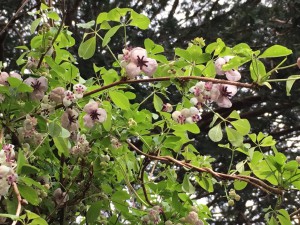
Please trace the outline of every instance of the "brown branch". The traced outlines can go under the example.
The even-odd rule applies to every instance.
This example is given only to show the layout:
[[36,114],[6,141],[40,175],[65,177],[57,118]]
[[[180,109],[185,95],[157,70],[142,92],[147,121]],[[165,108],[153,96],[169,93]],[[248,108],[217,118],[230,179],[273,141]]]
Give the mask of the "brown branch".
[[[16,216],[20,216],[21,211],[22,203],[24,203],[23,199],[22,199],[20,194],[16,183],[14,182],[13,181],[12,185],[16,196],[18,201],[18,204],[16,212]],[[16,219],[15,221],[13,221],[12,225],[16,225],[17,223]]]
[[[205,77],[195,76],[178,76],[176,77],[162,77],[152,78],[133,80],[121,80],[96,89],[91,91],[84,94],[83,97],[87,97],[91,95],[108,89],[116,86],[125,84],[144,83],[150,83],[160,81],[164,81],[179,80],[183,81],[194,80],[203,81],[222,84],[233,85],[239,87],[241,87],[253,89],[257,86],[256,85],[255,83],[249,84],[251,83],[243,83],[231,81]],[[24,116],[18,118],[11,122],[17,122],[24,119],[26,117]],[[55,109],[63,108],[63,104],[60,104],[55,107]]]
[[279,195],[283,195],[283,191],[280,189],[272,187],[268,185],[262,181],[256,178],[250,176],[240,175],[233,175],[216,172],[209,168],[203,167],[199,167],[192,165],[189,163],[177,160],[175,158],[168,156],[154,156],[143,152],[134,145],[128,140],[127,142],[130,147],[135,151],[140,154],[145,156],[146,157],[151,159],[158,160],[165,163],[173,162],[173,163],[182,167],[183,167],[194,170],[201,173],[205,172],[210,174],[213,176],[222,180],[237,180],[244,181],[251,184],[264,191],[264,192],[271,193]]
[[292,218],[293,217],[297,215],[300,215],[300,208],[298,209],[292,213],[290,215],[291,220]]
[[29,1],[30,0],[25,0],[19,8],[14,15],[6,25],[0,32],[0,37],[10,25],[18,15],[20,12],[25,6]]

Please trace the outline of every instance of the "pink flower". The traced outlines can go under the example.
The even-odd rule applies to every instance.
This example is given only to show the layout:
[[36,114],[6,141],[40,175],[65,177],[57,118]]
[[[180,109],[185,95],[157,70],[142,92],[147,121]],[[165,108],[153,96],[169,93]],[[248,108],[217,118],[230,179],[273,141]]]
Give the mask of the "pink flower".
[[229,70],[231,71],[227,71],[225,72],[226,78],[230,81],[239,81],[241,79],[241,75],[239,71],[235,70]]
[[20,80],[23,80],[20,74],[19,74],[15,72],[10,72],[9,76],[12,77],[16,78]]
[[65,89],[62,87],[58,87],[56,88],[55,88],[52,90],[51,91],[49,94],[49,98],[52,102],[53,101],[58,104],[62,103],[65,96],[64,91],[65,93]]
[[237,92],[237,87],[232,85],[228,85],[218,84],[219,95],[216,94],[215,98],[214,96],[214,100],[218,105],[219,107],[228,108],[230,108],[232,105],[230,98],[232,98]]
[[96,122],[102,123],[106,120],[107,116],[107,114],[105,110],[101,108],[98,108],[98,103],[94,101],[92,101],[85,105],[85,106],[83,110],[87,113],[84,117],[84,125],[90,128],[94,126]]
[[81,99],[83,97],[83,93],[86,91],[87,87],[84,85],[80,84],[76,84],[75,86],[74,84],[73,90],[75,94],[75,96],[77,99]]
[[297,60],[297,65],[299,68],[300,70],[300,56]]
[[40,101],[44,97],[45,93],[46,90],[47,92],[48,86],[48,82],[47,78],[43,77],[41,77],[37,79],[30,77],[23,82],[26,84],[30,86],[34,89],[32,93],[30,93],[30,96],[32,100],[36,100]]
[[67,108],[65,112],[63,114],[61,118],[61,123],[63,128],[67,129],[68,131],[73,132],[77,130],[78,130],[78,115],[77,111],[73,110],[74,109]]
[[126,73],[128,78],[131,79],[133,79],[141,73],[141,70],[140,69],[135,63],[131,62],[126,66],[125,70],[126,68]]
[[8,73],[4,72],[1,72],[0,75],[0,84],[3,85],[7,85],[7,80],[9,76]]
[[130,61],[138,65],[140,61],[141,62],[144,58],[147,58],[147,51],[144,49],[140,47],[135,47],[137,48],[133,48],[130,52]]
[[74,93],[71,91],[68,90],[64,92],[63,105],[66,107],[70,106],[70,105],[76,101],[76,99]]
[[217,75],[224,75],[225,71],[222,70],[222,67],[225,63],[226,65],[226,63],[225,59],[220,57],[221,58],[218,58],[215,62],[215,68]]
[[152,77],[153,73],[154,74],[157,69],[158,65],[156,60],[155,59],[147,58],[147,62],[144,66],[143,68],[142,66],[142,70],[147,76]]
[[142,72],[146,75],[150,77],[154,74],[158,66],[157,62],[155,59],[147,58],[147,53],[145,49],[138,47],[136,47],[131,50],[129,54],[130,56],[130,61],[128,64],[124,65],[126,70],[127,76],[129,79],[133,79],[137,76]]

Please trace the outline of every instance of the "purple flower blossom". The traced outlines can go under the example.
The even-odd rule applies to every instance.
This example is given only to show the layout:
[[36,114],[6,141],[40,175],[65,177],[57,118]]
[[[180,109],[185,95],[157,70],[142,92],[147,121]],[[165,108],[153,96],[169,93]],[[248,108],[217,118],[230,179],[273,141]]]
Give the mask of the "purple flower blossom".
[[34,89],[32,93],[30,93],[30,98],[33,100],[38,100],[38,101],[42,100],[45,94],[45,90],[46,92],[48,88],[48,82],[47,78],[43,77],[41,77],[37,79],[30,77],[23,82],[30,86]]
[[94,126],[96,122],[102,123],[106,120],[107,116],[107,114],[105,110],[101,108],[98,108],[98,103],[94,101],[92,101],[85,105],[85,106],[83,110],[87,113],[84,117],[84,125],[90,128]]
[[73,132],[77,130],[78,130],[78,112],[73,109],[67,108],[65,112],[63,114],[61,118],[61,123],[63,128],[67,129],[68,131]]
[[232,85],[228,85],[218,84],[219,95],[216,94],[214,98],[214,100],[218,105],[220,107],[226,108],[230,108],[232,105],[230,98],[232,98],[237,92],[237,87]]

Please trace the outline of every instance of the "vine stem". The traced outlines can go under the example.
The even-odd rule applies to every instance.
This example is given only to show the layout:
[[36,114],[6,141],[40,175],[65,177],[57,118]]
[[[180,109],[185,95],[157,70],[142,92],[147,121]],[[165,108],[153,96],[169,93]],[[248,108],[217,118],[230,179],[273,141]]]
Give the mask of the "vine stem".
[[[22,199],[16,183],[14,182],[13,181],[12,185],[16,196],[18,201],[18,204],[16,212],[16,216],[20,216],[21,211],[22,203],[24,203],[24,201]],[[13,221],[12,225],[16,225],[18,221],[16,220],[14,221]]]
[[139,154],[144,156],[148,158],[158,160],[162,162],[169,163],[171,162],[179,166],[184,167],[188,169],[194,170],[201,173],[205,172],[210,174],[213,176],[222,180],[238,180],[243,181],[249,183],[265,192],[280,195],[284,194],[282,193],[284,192],[280,189],[272,187],[260,180],[256,178],[250,176],[242,175],[233,175],[216,172],[209,168],[205,167],[198,167],[186,162],[180,161],[170,156],[160,156],[150,155],[145,153],[139,149],[128,140],[127,139],[127,144],[135,151]]
[[[143,79],[133,80],[123,80],[117,81],[107,85],[103,86],[91,91],[84,94],[83,97],[87,97],[91,95],[111,88],[120,85],[128,84],[141,83],[151,83],[159,81],[181,80],[183,81],[194,80],[203,81],[222,84],[233,85],[238,87],[242,87],[246,88],[253,89],[257,86],[255,83],[244,83],[231,81],[212,78],[196,76],[177,76],[175,77],[160,77]],[[26,118],[23,116],[18,118],[11,122],[17,122]],[[63,104],[60,104],[55,107],[55,109],[63,108]]]

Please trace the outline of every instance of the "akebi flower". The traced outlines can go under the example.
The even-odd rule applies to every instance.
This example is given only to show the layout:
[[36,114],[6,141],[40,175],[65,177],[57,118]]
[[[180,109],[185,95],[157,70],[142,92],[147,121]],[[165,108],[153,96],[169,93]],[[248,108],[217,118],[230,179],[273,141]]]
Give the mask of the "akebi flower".
[[91,101],[87,104],[86,104],[83,110],[87,113],[84,117],[84,125],[90,128],[94,126],[96,122],[97,123],[102,123],[106,120],[107,116],[107,114],[105,110],[101,108],[98,107],[98,103],[94,101]]
[[297,60],[297,65],[300,70],[300,56]]
[[142,72],[146,75],[150,77],[154,74],[158,66],[158,65],[155,59],[149,58],[147,56],[147,52],[144,48],[136,47],[131,50],[129,54],[129,60],[125,67],[126,72],[127,76],[129,79],[133,79],[137,76],[141,74]]
[[226,78],[230,81],[239,81],[241,79],[241,75],[239,71],[232,69],[234,70],[230,70],[225,72]]
[[57,87],[52,90],[51,91],[49,94],[49,100],[53,101],[58,104],[62,103],[65,96],[65,89],[62,87]]
[[140,47],[135,47],[137,48],[133,48],[130,52],[130,61],[136,64],[137,65],[138,65],[147,58],[147,51],[144,49]]
[[14,72],[10,72],[9,76],[15,78],[16,78],[22,81],[23,80],[20,74],[17,73],[13,71]]
[[7,85],[7,80],[9,76],[7,72],[1,72],[0,75],[0,84],[3,85]]
[[64,92],[63,105],[66,107],[70,106],[70,105],[76,101],[76,99],[74,93],[71,91],[68,90]]
[[41,77],[37,79],[30,77],[23,82],[30,86],[34,89],[32,93],[30,93],[30,96],[32,100],[38,100],[38,101],[42,100],[48,88],[48,82],[47,78],[43,77]]
[[217,75],[224,75],[225,73],[225,71],[223,71],[222,66],[226,64],[226,62],[224,58],[220,57],[215,61],[215,68]]
[[233,105],[232,104],[230,100],[237,92],[237,87],[232,85],[217,84],[217,85],[219,92],[218,94],[216,93],[213,99],[218,105],[220,107],[225,108],[229,108]]
[[78,112],[73,109],[67,108],[65,112],[63,114],[61,118],[61,121],[62,127],[66,129],[71,132],[77,131],[79,126],[78,123]]
[[74,85],[73,89],[76,99],[81,99],[83,97],[83,93],[86,91],[87,87],[85,85],[79,84],[75,84],[77,85]]

